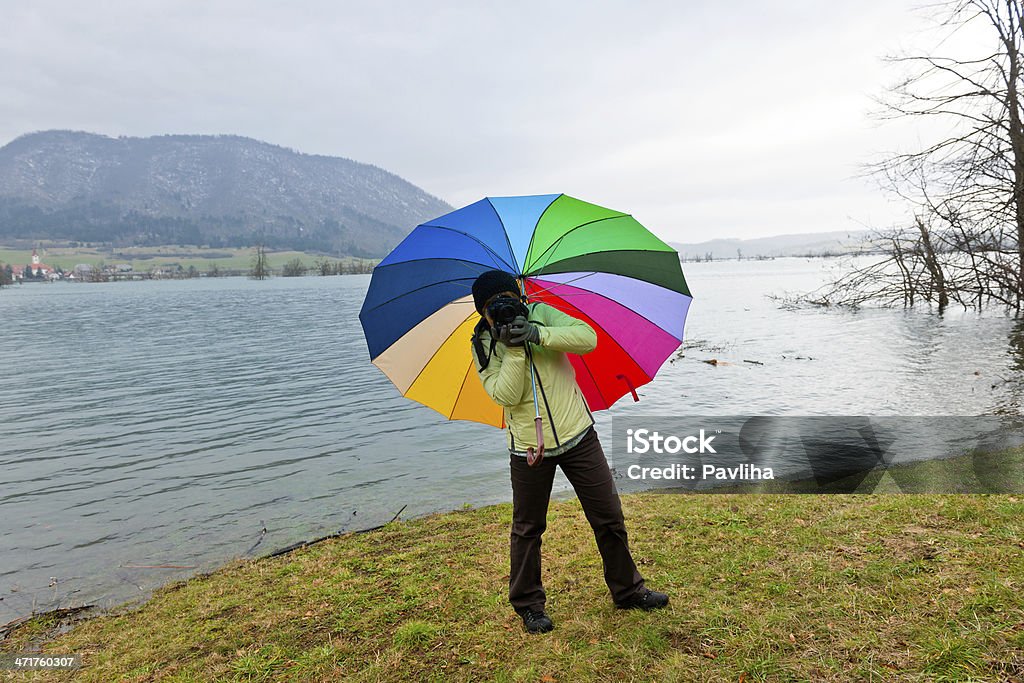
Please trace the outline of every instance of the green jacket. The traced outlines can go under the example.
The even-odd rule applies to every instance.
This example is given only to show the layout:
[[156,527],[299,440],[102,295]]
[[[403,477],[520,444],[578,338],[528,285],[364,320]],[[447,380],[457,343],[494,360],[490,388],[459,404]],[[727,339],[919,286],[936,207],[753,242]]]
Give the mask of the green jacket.
[[[547,304],[538,302],[529,305],[529,320],[539,327],[540,345],[529,344],[536,374],[539,378],[537,385],[537,398],[543,426],[545,448],[553,448],[584,431],[593,421],[567,353],[585,354],[595,350],[598,336],[590,325]],[[487,367],[481,371],[481,364],[474,348],[473,355],[485,392],[498,404],[504,407],[505,422],[508,426],[508,444],[510,449],[520,451],[536,446],[535,412],[529,362],[524,347],[509,347],[496,342]],[[490,347],[491,337],[488,329],[479,334],[486,353]]]

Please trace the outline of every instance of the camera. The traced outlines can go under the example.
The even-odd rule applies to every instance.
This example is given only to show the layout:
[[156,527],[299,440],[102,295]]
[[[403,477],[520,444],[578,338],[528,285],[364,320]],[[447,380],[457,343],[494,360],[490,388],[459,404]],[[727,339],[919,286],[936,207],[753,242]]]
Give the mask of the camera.
[[495,298],[486,308],[486,312],[492,321],[494,326],[497,327],[510,324],[517,316],[528,316],[529,312],[525,305],[518,299],[508,296],[501,295]]

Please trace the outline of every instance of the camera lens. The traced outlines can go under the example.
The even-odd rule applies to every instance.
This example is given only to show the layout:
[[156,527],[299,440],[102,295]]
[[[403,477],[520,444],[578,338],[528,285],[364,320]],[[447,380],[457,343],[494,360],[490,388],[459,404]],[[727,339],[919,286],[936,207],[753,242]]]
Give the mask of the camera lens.
[[519,315],[523,314],[522,307],[518,301],[509,297],[497,297],[488,308],[488,312],[495,325],[504,325],[509,324]]

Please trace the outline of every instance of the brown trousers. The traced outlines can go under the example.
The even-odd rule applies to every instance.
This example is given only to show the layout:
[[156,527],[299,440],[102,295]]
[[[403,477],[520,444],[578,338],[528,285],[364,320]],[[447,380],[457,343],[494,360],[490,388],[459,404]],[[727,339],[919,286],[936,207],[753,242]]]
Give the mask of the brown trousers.
[[509,601],[520,615],[526,609],[540,610],[544,608],[546,597],[541,578],[541,537],[546,528],[546,517],[556,466],[560,466],[574,489],[592,529],[603,561],[604,577],[614,602],[618,604],[627,602],[643,589],[644,583],[630,554],[620,500],[596,431],[591,427],[586,435],[576,446],[557,456],[543,459],[540,465],[530,467],[523,456],[510,455],[513,496],[513,520],[511,529]]

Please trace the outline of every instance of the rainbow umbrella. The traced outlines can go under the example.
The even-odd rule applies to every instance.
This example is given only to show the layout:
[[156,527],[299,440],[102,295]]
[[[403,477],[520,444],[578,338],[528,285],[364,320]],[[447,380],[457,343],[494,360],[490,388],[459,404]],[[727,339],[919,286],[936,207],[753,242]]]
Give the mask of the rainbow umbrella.
[[590,324],[598,334],[597,349],[586,355],[568,355],[591,411],[605,409],[629,392],[637,401],[636,388],[651,381],[662,364],[679,347],[691,298],[676,252],[629,215],[560,194],[487,198],[418,226],[374,269],[360,316],[371,359],[404,395],[449,417],[504,427],[503,410],[486,395],[472,359],[470,337],[479,318],[471,298],[471,284],[484,270],[503,269],[521,279],[529,300],[547,303]]

